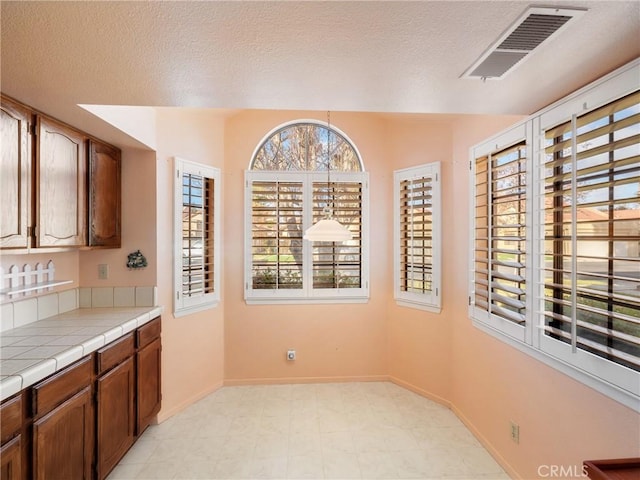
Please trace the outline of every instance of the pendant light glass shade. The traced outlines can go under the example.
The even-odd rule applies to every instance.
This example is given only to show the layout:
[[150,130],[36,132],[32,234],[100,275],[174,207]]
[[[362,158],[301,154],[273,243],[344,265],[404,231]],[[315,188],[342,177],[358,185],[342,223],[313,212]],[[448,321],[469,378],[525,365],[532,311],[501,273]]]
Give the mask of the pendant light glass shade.
[[[333,197],[330,205],[324,207],[325,218],[319,221],[306,230],[303,239],[310,241],[342,242],[353,239],[353,235],[346,226],[342,225],[336,220],[332,218]],[[330,144],[329,140],[330,130],[330,113],[327,111],[327,191],[330,191]]]
[[330,218],[326,218],[321,220],[306,230],[303,239],[311,241],[325,241],[342,242],[352,239],[352,234],[346,227],[335,220]]

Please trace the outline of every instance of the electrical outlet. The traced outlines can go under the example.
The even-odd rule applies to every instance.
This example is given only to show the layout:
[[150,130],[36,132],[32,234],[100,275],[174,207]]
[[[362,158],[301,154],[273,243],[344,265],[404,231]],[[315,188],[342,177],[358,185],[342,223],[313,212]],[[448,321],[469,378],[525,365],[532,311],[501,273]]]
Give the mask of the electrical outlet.
[[109,269],[107,264],[98,264],[98,278],[103,280],[108,278],[109,273]]
[[296,357],[296,351],[294,350],[288,350],[287,353],[287,360],[290,361],[295,361]]
[[513,422],[510,422],[510,427],[511,437],[513,441],[517,444],[519,444],[519,425]]

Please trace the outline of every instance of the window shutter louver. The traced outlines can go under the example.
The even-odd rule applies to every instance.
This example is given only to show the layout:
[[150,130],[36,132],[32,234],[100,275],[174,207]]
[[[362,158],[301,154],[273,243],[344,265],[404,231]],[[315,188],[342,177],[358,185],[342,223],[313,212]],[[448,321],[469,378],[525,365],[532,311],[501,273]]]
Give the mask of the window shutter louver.
[[213,233],[214,217],[214,180],[199,175],[186,173],[183,175],[182,190],[182,292],[183,296],[190,297],[209,293],[214,290],[214,237]]
[[439,177],[440,173],[440,161],[394,171],[394,295],[398,305],[439,313],[441,306],[441,202]]
[[353,233],[353,239],[343,242],[313,242],[313,289],[362,288],[362,182],[333,182],[329,184],[320,182],[313,182],[312,202],[313,214],[312,220],[314,224],[322,219],[325,215],[323,210],[326,205],[333,205],[333,217]]
[[303,289],[302,267],[303,259],[303,182],[253,181],[251,189],[251,203],[252,226],[251,235],[252,281],[254,289]]
[[189,161],[174,156],[175,177],[173,197],[174,218],[173,225],[173,312],[176,317],[215,307],[220,299],[220,240],[220,170],[214,167]]
[[433,177],[426,176],[421,178],[404,180],[400,184],[400,290],[406,292],[424,293],[432,291],[432,271],[433,259],[432,242],[433,238],[432,203]]
[[523,324],[525,320],[526,294],[526,151],[524,142],[495,153],[477,158],[475,162],[475,263],[474,268],[475,306],[489,313],[518,324]]
[[640,92],[636,92],[546,131],[544,220],[545,234],[544,323],[545,335],[633,369],[640,369]]

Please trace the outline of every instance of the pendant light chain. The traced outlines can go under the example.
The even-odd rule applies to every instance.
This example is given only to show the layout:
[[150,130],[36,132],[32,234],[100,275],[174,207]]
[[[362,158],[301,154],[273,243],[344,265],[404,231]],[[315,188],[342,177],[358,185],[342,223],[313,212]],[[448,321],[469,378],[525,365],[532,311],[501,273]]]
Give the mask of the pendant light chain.
[[304,239],[312,242],[316,241],[327,242],[344,242],[352,239],[353,235],[347,227],[341,224],[333,218],[333,209],[335,200],[335,196],[331,189],[330,171],[331,155],[331,138],[330,113],[328,110],[327,115],[327,202],[324,211],[325,217],[307,229],[303,237]]
[[333,218],[333,215],[335,206],[334,201],[334,197],[333,193],[331,189],[330,178],[330,173],[331,153],[330,134],[331,130],[330,125],[330,111],[327,111],[327,206],[327,210],[325,213],[327,219]]

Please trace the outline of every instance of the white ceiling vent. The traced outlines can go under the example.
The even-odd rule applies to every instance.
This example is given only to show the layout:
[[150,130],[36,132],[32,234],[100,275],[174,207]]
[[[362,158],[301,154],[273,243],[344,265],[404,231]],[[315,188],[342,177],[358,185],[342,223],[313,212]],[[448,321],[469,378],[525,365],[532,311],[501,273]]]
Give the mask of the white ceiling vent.
[[576,8],[530,7],[489,47],[477,61],[462,74],[461,78],[494,79],[502,78],[537,47],[550,38],[556,35],[567,26],[570,20],[584,13],[588,9]]

